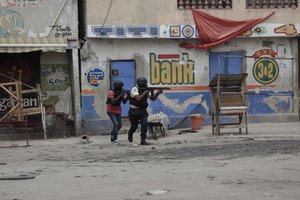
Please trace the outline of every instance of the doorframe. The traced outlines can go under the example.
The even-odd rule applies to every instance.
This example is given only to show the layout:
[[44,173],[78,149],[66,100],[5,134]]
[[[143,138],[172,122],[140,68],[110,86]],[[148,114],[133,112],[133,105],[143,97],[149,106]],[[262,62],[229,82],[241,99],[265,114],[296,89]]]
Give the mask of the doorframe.
[[137,78],[136,75],[137,73],[136,72],[137,66],[136,68],[137,64],[136,66],[136,60],[134,59],[129,59],[121,60],[122,59],[115,60],[111,60],[113,59],[109,60],[109,70],[110,68],[109,73],[109,80],[110,84],[108,85],[110,85],[110,89],[112,89],[112,81],[111,83],[112,77],[112,69],[111,71],[112,67],[112,62],[125,62],[134,61],[135,65],[134,64],[134,69],[135,75],[134,73],[135,82]]

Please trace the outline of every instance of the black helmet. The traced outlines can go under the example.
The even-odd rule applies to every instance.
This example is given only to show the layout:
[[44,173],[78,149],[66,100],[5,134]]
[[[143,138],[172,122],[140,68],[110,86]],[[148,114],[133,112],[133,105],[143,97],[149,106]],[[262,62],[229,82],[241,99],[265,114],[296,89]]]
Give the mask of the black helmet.
[[147,79],[143,77],[139,77],[137,80],[137,83],[138,87],[147,87]]
[[114,90],[122,90],[122,89],[124,85],[122,81],[118,80],[116,80],[116,82],[115,80],[113,84]]

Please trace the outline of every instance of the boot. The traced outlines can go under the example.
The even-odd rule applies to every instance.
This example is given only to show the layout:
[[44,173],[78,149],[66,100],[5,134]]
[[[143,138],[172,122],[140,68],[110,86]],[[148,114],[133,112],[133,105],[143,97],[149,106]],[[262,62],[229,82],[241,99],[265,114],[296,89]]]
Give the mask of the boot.
[[151,143],[146,142],[148,141],[142,140],[141,140],[140,144],[143,145],[150,145]]
[[110,139],[112,143],[114,141],[112,132],[111,134],[111,139]]
[[132,134],[128,134],[128,140],[130,143],[133,142],[133,135]]

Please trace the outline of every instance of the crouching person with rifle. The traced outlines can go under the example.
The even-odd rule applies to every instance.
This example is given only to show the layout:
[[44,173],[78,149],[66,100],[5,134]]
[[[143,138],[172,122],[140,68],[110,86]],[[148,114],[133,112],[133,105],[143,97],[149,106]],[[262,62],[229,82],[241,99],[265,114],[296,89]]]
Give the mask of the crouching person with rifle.
[[138,127],[138,123],[142,124],[141,125],[141,140],[140,144],[143,145],[147,145],[151,144],[146,141],[147,129],[148,114],[147,110],[148,104],[148,98],[152,100],[156,100],[159,95],[163,92],[160,88],[156,93],[147,88],[147,79],[143,77],[141,77],[137,79],[137,87],[133,87],[130,93],[130,101],[129,118],[131,126],[128,132],[128,140],[129,142],[133,142],[133,134],[136,130]]
[[122,126],[121,111],[121,103],[122,101],[124,105],[127,102],[128,98],[125,98],[126,90],[123,90],[123,82],[118,80],[116,80],[113,84],[113,90],[110,90],[108,94],[108,97],[106,102],[107,106],[107,114],[111,120],[113,124],[113,127],[111,133],[111,142],[117,144],[118,142],[118,133]]

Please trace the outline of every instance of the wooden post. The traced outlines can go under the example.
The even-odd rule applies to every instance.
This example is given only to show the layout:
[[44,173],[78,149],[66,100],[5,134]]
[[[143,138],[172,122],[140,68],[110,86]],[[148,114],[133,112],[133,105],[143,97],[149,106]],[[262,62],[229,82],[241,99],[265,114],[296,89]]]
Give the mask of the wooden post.
[[15,100],[11,94],[10,94],[11,93],[13,93],[12,86],[10,86],[9,85],[8,90],[11,92],[9,93],[8,92],[9,95],[10,103],[11,106],[10,107],[12,110],[15,106]]
[[24,120],[23,112],[22,107],[22,97],[21,92],[20,81],[15,81],[16,97],[17,97],[16,100],[18,104],[19,102],[19,105],[17,109],[16,108],[17,112],[17,120],[19,121]]
[[40,108],[42,121],[43,131],[45,141],[47,138],[46,128],[45,113],[45,109],[42,103],[41,92],[40,85],[38,84],[36,85],[37,89],[37,96]]

